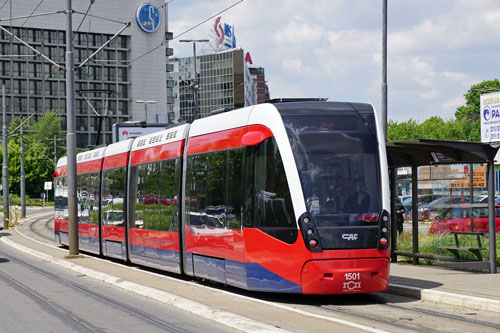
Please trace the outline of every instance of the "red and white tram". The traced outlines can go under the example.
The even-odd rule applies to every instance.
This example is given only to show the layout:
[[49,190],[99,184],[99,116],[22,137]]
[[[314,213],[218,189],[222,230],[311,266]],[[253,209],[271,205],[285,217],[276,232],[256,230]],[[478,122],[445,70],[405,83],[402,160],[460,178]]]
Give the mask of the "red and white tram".
[[[387,287],[389,275],[389,237],[390,229],[388,176],[384,139],[373,108],[370,104],[312,101],[300,101],[258,105],[215,115],[154,133],[78,154],[77,159],[78,224],[80,249],[169,271],[207,279],[250,290],[312,294],[359,293],[384,291]],[[56,205],[55,210],[55,235],[58,242],[68,245],[67,180],[66,157],[58,161],[55,176]]]

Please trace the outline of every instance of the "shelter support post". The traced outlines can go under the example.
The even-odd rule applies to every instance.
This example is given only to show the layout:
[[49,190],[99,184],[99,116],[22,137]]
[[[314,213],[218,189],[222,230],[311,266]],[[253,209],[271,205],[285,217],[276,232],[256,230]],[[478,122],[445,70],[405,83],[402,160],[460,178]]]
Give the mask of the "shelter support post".
[[412,260],[412,264],[418,265],[419,261],[418,257],[415,255],[419,252],[418,241],[418,193],[418,168],[416,165],[412,165],[412,252],[413,256]]
[[397,262],[397,256],[395,252],[397,248],[397,223],[398,223],[397,219],[396,208],[397,186],[397,168],[390,168],[390,173],[391,199],[390,203],[391,217],[391,262]]
[[488,168],[487,176],[488,174],[488,207],[489,229],[489,250],[490,272],[492,274],[497,274],[496,259],[496,238],[495,207],[495,183],[494,160],[489,160],[487,164]]

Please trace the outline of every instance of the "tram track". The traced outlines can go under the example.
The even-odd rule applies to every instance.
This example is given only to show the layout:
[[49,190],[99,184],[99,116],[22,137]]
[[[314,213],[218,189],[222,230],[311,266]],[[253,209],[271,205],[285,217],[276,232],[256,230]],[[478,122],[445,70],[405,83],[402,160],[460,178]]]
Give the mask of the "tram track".
[[[54,303],[53,301],[37,292],[25,284],[20,282],[14,278],[0,271],[0,279],[13,286],[14,288],[30,298],[42,306],[43,306],[52,314],[63,321],[71,320],[81,326],[85,329],[91,332],[101,332],[101,330],[82,318],[71,312],[66,310],[62,307]],[[4,257],[6,253],[2,253]]]
[[[441,322],[448,320],[456,325],[461,326],[459,323],[467,324],[470,327],[475,327],[477,331],[496,330],[500,330],[500,324],[495,323],[482,320],[478,320],[443,312],[420,308],[416,306],[410,306],[400,305],[405,302],[403,297],[396,297],[398,304],[393,303],[381,294],[361,294],[359,295],[350,295],[350,299],[353,303],[366,304],[381,307],[377,312],[385,314],[388,313],[395,314],[394,310],[401,311],[396,317],[388,317],[378,314],[369,314],[355,310],[351,310],[351,306],[324,304],[308,304],[311,306],[320,308],[329,312],[335,313],[365,320],[383,323],[396,330],[411,330],[433,332],[443,332],[443,326],[433,328],[431,323],[433,318],[437,319]],[[419,317],[426,318],[431,318],[426,320],[418,320]]]
[[429,327],[429,325],[420,324],[413,319],[418,315],[430,316],[441,319],[446,319],[474,325],[481,331],[486,328],[498,330],[500,329],[500,325],[482,321],[474,320],[452,315],[419,309],[400,306],[395,305],[379,304],[380,305],[405,311],[408,315],[398,315],[399,318],[389,319],[380,316],[372,315],[367,315],[366,313],[360,314],[353,311],[347,310],[344,308],[334,308],[327,306],[321,306],[321,308],[331,312],[358,318],[365,320],[370,320],[379,323],[384,323],[397,331],[404,330],[410,330],[432,332],[443,332],[442,327],[434,329]]
[[[350,317],[353,322],[364,322],[366,326],[371,322],[378,324],[374,326],[390,331],[416,331],[443,332],[442,327],[434,326],[427,321],[436,321],[440,320],[452,323],[462,323],[474,328],[474,331],[500,330],[500,323],[491,322],[475,319],[453,314],[410,306],[401,305],[408,302],[413,303],[413,300],[399,296],[397,300],[391,300],[395,295],[377,294],[366,294],[343,296],[338,297],[335,305],[331,303],[331,298],[298,295],[273,295],[247,292],[220,285],[214,286],[210,283],[200,283],[203,287],[214,289],[270,304],[275,303],[286,309],[301,308],[305,315],[315,316],[319,313],[326,313],[337,314],[336,317]],[[40,228],[30,225],[30,231],[43,238],[52,241],[54,240],[39,232]],[[42,217],[32,224],[45,222],[44,227],[49,228],[50,218]],[[372,313],[359,309],[364,306],[376,306],[378,309]],[[398,312],[396,316],[392,317],[385,314]],[[199,280],[190,283],[200,284]],[[183,280],[180,276],[179,281]],[[427,320],[424,318],[432,318]]]
[[[25,262],[6,253],[1,250],[2,257],[8,260],[45,276],[75,291],[93,299],[103,304],[120,310],[146,323],[154,326],[165,332],[180,333],[185,331],[174,326],[163,320],[131,306],[127,304],[95,292],[86,287],[40,268]],[[40,304],[44,305],[52,313],[57,314],[58,317],[62,317],[77,323],[90,332],[103,332],[101,329],[93,325],[79,316],[64,309],[64,307],[54,302],[52,299],[45,296],[31,288],[17,279],[0,271],[0,278],[5,281],[13,285],[18,290]]]
[[[43,216],[29,223],[29,228],[30,232],[37,236],[43,238],[41,239],[47,240],[51,243],[55,244],[53,234],[53,228],[50,227],[50,224],[53,219],[53,215],[49,215],[51,216]],[[39,230],[51,230],[52,232],[52,237],[50,237],[45,233],[44,233]],[[37,226],[40,221],[44,221],[45,222],[43,228],[37,228]]]

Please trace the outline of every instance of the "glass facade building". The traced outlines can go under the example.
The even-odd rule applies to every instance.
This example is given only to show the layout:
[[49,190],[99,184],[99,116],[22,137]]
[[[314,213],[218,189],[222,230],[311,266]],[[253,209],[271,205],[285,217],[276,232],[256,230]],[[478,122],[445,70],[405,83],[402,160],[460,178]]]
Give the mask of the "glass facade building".
[[[232,49],[227,51],[211,54],[197,56],[198,96],[198,105],[200,117],[209,116],[213,111],[226,108],[239,108],[257,104],[256,85],[244,60],[244,51],[240,49]],[[175,83],[174,98],[174,119],[190,121],[195,119],[194,108],[194,94],[193,83],[194,73],[193,68],[194,64],[193,57],[172,59],[175,70],[170,74]]]

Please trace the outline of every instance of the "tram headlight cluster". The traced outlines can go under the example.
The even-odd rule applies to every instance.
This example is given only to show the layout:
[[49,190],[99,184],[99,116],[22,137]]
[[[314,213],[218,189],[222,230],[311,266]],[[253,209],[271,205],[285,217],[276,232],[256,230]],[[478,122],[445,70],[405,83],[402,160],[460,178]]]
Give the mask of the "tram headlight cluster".
[[384,210],[383,211],[380,220],[380,229],[379,234],[378,249],[384,249],[388,248],[389,244],[390,234],[390,216],[388,211]]
[[318,234],[312,218],[308,213],[304,213],[299,219],[300,226],[303,235],[304,241],[309,250],[314,251],[322,251],[321,245],[318,238]]

